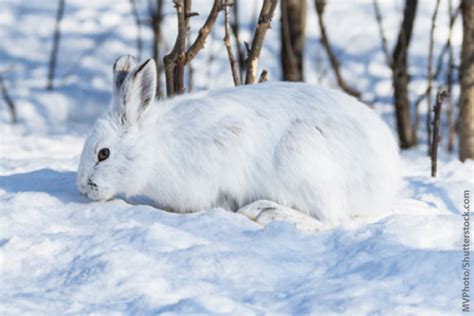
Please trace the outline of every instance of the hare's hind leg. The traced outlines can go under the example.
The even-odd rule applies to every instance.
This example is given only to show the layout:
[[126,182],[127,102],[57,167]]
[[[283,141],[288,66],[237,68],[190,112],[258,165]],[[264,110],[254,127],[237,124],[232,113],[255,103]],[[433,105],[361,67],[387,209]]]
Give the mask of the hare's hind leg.
[[314,232],[319,231],[322,227],[321,223],[316,219],[296,210],[276,203],[268,200],[258,200],[239,209],[237,212],[262,225],[265,226],[274,221],[281,221],[295,224],[299,230],[307,232]]

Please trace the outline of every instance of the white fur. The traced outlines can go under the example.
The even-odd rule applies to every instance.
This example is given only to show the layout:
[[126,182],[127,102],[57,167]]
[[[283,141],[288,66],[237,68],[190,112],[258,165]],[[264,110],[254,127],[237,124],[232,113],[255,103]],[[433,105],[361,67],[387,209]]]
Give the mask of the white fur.
[[[234,211],[252,202],[262,199],[270,200],[310,215],[321,221],[335,224],[354,216],[379,214],[389,209],[398,188],[400,177],[398,147],[387,125],[367,106],[340,92],[302,83],[271,82],[185,95],[143,106],[137,97],[130,98],[121,111],[121,92],[114,92],[113,104],[110,111],[97,121],[84,146],[78,173],[78,189],[94,200],[106,200],[118,195],[148,197],[160,207],[178,212],[191,212],[214,207],[223,207]],[[121,91],[140,89],[140,84],[128,74]],[[110,158],[98,163],[97,152],[104,147],[110,148]],[[123,121],[123,111],[131,111],[132,121]],[[155,80],[157,74],[144,77],[140,80]],[[154,63],[143,68],[148,72],[153,72]],[[87,185],[90,179],[96,186]]]

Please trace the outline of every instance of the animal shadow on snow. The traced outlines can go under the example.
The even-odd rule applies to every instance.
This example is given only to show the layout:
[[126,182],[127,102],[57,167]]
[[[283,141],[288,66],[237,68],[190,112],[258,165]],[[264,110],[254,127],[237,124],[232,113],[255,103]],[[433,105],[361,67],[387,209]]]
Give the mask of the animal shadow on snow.
[[81,196],[76,187],[76,172],[62,172],[46,168],[29,172],[14,174],[6,176],[0,176],[0,188],[10,193],[35,192],[44,193],[56,198],[65,203],[71,202],[84,203],[88,201],[85,197]]

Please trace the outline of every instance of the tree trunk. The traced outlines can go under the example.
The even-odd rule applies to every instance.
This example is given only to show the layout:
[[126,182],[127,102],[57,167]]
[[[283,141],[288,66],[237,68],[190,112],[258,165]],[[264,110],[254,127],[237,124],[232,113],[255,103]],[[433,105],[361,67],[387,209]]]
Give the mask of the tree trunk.
[[398,134],[401,148],[409,148],[416,144],[416,131],[412,128],[410,116],[410,106],[408,95],[409,74],[407,70],[407,54],[412,32],[414,22],[416,14],[417,0],[406,0],[403,19],[397,42],[393,54],[393,77],[394,97]]
[[281,54],[281,62],[283,73],[283,80],[288,81],[303,81],[303,59],[305,40],[305,33],[306,13],[307,7],[306,0],[281,0]]
[[470,0],[462,0],[463,32],[463,40],[461,54],[460,81],[461,90],[460,99],[460,108],[458,125],[459,133],[459,160],[464,161],[467,159],[474,159],[474,1]]

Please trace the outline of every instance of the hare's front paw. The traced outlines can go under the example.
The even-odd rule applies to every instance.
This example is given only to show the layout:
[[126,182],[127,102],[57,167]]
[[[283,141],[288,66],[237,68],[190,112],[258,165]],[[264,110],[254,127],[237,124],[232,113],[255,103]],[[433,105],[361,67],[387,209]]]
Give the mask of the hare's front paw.
[[239,209],[237,212],[262,225],[265,226],[274,221],[281,221],[295,224],[299,230],[307,232],[315,232],[320,230],[322,226],[319,221],[312,217],[294,209],[266,200],[258,200]]

